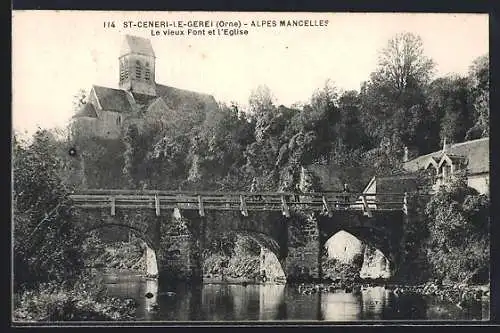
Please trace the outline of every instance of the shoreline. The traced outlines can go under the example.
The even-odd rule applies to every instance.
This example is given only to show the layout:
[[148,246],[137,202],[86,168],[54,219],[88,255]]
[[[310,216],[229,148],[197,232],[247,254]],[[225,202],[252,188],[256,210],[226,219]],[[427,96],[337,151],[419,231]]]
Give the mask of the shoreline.
[[[336,280],[296,281],[286,281],[286,285],[297,286],[301,285],[309,286],[314,285],[327,286],[337,286],[341,287],[358,286],[373,287],[382,286],[388,289],[403,288],[407,288],[413,290],[424,288],[431,290],[442,289],[467,289],[474,288],[484,290],[482,291],[490,290],[490,283],[474,284],[446,283],[442,284],[437,284],[431,281],[417,283],[413,282],[395,281],[376,279],[348,280]],[[202,284],[285,284],[280,281],[268,281],[262,282],[255,278],[246,278],[222,277],[219,276],[215,277],[202,277]],[[118,280],[127,277],[137,277],[144,280],[151,279],[157,279],[157,277],[149,277],[143,272],[131,269],[109,268],[103,269],[99,268],[94,270],[100,275],[109,277],[114,275]]]

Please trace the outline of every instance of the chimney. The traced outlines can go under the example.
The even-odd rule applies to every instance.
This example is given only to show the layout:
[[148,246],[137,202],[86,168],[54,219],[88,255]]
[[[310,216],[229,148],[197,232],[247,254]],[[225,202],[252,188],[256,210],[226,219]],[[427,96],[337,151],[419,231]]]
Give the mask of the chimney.
[[445,137],[443,141],[443,144],[442,153],[445,153],[447,148],[446,137]]
[[408,157],[408,147],[406,146],[404,146],[404,149],[403,162],[407,162],[409,158]]

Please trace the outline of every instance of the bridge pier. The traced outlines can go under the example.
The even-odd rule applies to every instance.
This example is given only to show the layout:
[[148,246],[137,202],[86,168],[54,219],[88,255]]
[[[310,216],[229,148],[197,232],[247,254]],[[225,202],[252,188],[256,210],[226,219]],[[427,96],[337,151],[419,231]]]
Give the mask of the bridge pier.
[[204,236],[202,231],[204,223],[203,218],[197,218],[191,214],[185,215],[183,211],[181,217],[177,218],[172,214],[163,220],[160,233],[161,237],[160,246],[159,274],[161,280],[172,282],[188,281],[196,283],[202,281],[202,260],[201,256],[203,247],[203,242]]
[[321,279],[321,267],[320,260],[321,252],[320,235],[318,221],[315,215],[311,213],[305,216],[297,215],[291,216],[289,221],[288,236],[288,254],[286,260],[286,267],[285,271],[287,276],[287,281],[304,281]]
[[[391,193],[389,199],[373,201],[372,195],[361,194],[363,200],[358,200],[358,194],[351,194],[357,201],[342,205],[343,209],[337,209],[339,193],[284,193],[280,192],[272,193],[219,193],[215,192],[201,193],[188,193],[172,191],[86,190],[71,196],[77,209],[88,211],[80,219],[87,224],[89,230],[106,226],[127,227],[145,240],[150,248],[155,250],[160,278],[164,280],[202,282],[202,253],[207,232],[225,233],[231,231],[247,235],[272,251],[280,262],[289,282],[322,279],[321,257],[324,240],[338,229],[342,229],[373,245],[387,255],[393,268],[398,266],[402,227],[401,218],[403,205],[399,202],[403,195]],[[173,216],[172,211],[180,212],[182,216]]]

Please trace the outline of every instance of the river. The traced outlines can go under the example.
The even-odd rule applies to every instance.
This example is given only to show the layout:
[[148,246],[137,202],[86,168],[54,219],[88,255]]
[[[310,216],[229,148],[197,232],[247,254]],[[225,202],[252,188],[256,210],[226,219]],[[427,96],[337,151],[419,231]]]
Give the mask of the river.
[[[108,295],[117,297],[134,298],[138,305],[135,316],[137,321],[266,321],[270,320],[311,321],[338,321],[347,322],[351,321],[416,320],[489,320],[489,302],[485,300],[476,306],[464,309],[435,297],[415,295],[397,295],[391,290],[380,286],[363,288],[359,291],[347,292],[340,290],[307,294],[300,293],[296,286],[267,284],[268,285],[206,284],[194,286],[181,285],[164,287],[155,280],[146,280],[130,273],[106,273],[104,279]],[[145,296],[151,292],[150,298]]]

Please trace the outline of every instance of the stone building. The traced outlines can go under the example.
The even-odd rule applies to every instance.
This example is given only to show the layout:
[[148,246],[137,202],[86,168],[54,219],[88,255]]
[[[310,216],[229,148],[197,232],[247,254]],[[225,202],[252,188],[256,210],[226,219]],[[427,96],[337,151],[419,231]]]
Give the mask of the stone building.
[[93,85],[85,103],[72,119],[71,130],[74,136],[77,130],[89,135],[106,139],[115,139],[120,137],[127,123],[135,123],[140,127],[146,114],[161,114],[172,112],[187,112],[197,110],[204,112],[219,108],[213,96],[172,87],[156,83],[156,56],[150,40],[140,37],[125,35],[119,55],[118,88],[105,87]]
[[421,156],[404,162],[404,168],[409,171],[415,171],[425,169],[430,169],[435,175],[434,190],[447,183],[455,176],[461,174],[465,175],[468,186],[474,188],[480,193],[485,194],[489,193],[489,137],[467,141],[461,143],[447,144],[444,142],[442,150]]
[[[423,155],[410,160],[406,158],[403,164],[403,168],[410,173],[420,170],[431,170],[434,176],[433,187],[434,191],[451,180],[454,176],[463,175],[466,177],[468,186],[474,188],[480,193],[484,194],[489,193],[489,138],[487,137],[460,143],[450,144],[444,143],[442,150]],[[382,177],[373,177],[362,192],[368,194],[384,193],[398,193],[415,191],[418,185],[415,176],[410,174],[406,175],[402,175]],[[385,198],[388,202],[390,198]]]

